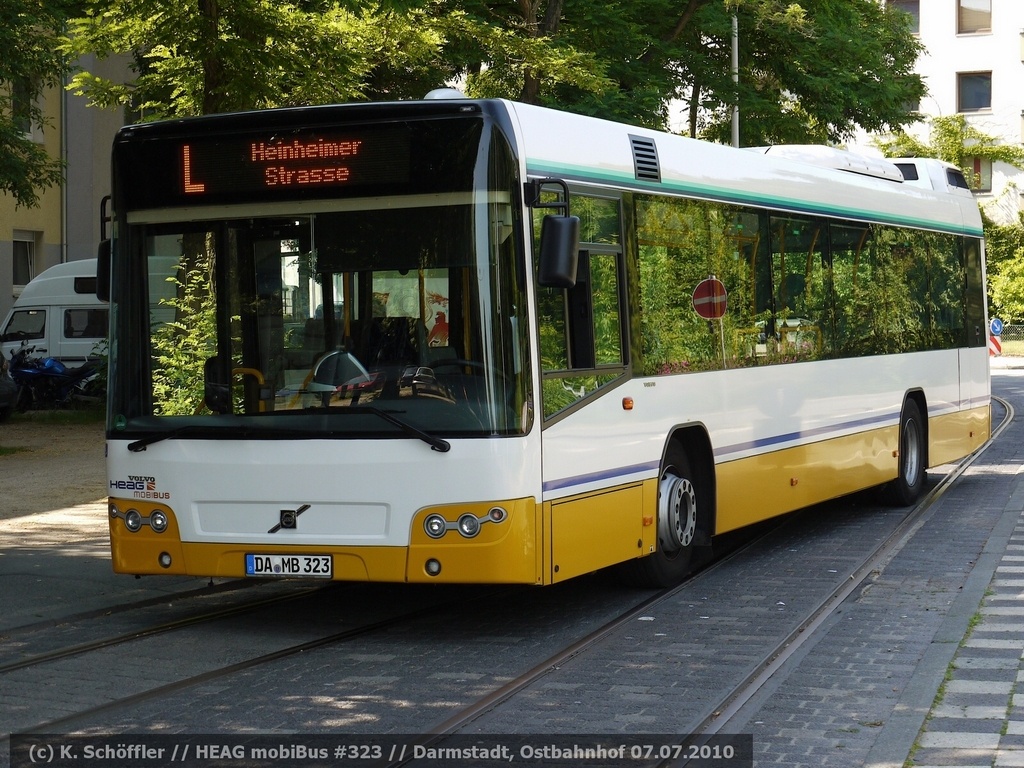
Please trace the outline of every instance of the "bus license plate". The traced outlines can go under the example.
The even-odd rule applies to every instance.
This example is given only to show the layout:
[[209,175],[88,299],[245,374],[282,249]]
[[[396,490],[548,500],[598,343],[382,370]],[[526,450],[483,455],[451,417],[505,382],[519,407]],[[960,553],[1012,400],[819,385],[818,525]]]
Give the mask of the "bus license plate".
[[275,554],[245,554],[245,576],[258,577],[319,578],[333,578],[333,564],[331,555],[317,555],[295,554],[291,555]]

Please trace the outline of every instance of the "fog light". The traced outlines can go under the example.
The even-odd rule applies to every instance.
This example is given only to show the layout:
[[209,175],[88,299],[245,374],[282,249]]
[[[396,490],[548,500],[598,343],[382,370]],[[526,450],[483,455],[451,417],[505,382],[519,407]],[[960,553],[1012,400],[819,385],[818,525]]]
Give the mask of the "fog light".
[[473,515],[468,513],[461,516],[458,521],[458,528],[460,533],[467,538],[473,538],[479,533],[480,527],[480,521]]
[[162,511],[154,511],[149,518],[150,527],[157,533],[161,533],[165,531],[168,525],[168,518]]
[[441,565],[439,561],[435,559],[428,559],[425,564],[425,570],[428,575],[433,576],[437,576],[441,571]]
[[164,569],[171,567],[172,559],[169,553],[163,551],[158,557],[158,561],[161,567],[166,568]]
[[447,529],[447,523],[443,517],[437,514],[431,514],[425,519],[424,524],[425,531],[429,537],[436,539],[443,537]]
[[127,512],[124,517],[125,526],[132,532],[136,532],[141,529],[143,522],[141,514],[136,510],[132,509]]

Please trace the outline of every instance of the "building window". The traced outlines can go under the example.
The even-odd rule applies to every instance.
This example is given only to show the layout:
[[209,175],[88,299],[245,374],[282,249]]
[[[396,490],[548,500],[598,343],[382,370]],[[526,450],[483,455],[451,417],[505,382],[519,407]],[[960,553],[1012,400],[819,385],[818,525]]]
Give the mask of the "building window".
[[957,29],[959,34],[991,33],[991,0],[958,0],[958,25]]
[[10,112],[13,123],[17,130],[24,138],[37,143],[42,143],[44,139],[42,125],[33,119],[33,113],[39,113],[39,100],[41,96],[29,78],[17,77],[10,82]]
[[30,82],[24,78],[15,78],[11,85],[11,113],[17,130],[26,137],[31,137],[32,133],[31,106],[32,102],[32,93]]
[[35,274],[35,237],[33,233],[15,230],[13,236],[13,285],[17,288],[23,287],[29,283]]
[[957,73],[958,112],[975,112],[991,109],[992,83],[992,72],[974,72],[972,73]]
[[977,156],[969,158],[973,172],[973,178],[969,178],[970,186],[974,192],[989,193],[992,191],[992,160]]
[[888,0],[887,5],[897,9],[911,16],[911,32],[914,34],[920,34],[920,0]]

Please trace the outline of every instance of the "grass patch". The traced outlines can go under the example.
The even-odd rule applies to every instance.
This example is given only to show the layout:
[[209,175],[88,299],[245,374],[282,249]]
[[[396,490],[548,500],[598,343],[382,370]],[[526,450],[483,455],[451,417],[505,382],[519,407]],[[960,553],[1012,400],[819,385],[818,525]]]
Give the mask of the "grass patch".
[[13,414],[10,420],[11,423],[35,423],[55,425],[97,424],[103,423],[105,419],[105,408],[89,408],[29,411]]
[[1020,340],[1010,340],[1003,338],[1001,342],[1002,355],[1007,356],[1024,356],[1024,339]]
[[21,447],[6,447],[0,446],[0,457],[11,455],[21,452],[27,451],[28,449]]

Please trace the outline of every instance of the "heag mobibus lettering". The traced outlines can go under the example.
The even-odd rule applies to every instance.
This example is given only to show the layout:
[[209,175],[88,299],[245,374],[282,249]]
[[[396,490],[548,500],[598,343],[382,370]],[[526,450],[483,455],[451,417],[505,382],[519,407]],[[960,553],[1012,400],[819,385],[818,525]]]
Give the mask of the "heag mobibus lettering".
[[247,756],[244,745],[210,744],[195,744],[195,755],[197,759],[245,759]]
[[280,745],[276,747],[263,748],[259,747],[251,747],[250,760],[272,760],[285,759],[290,760],[313,759],[326,759],[329,755],[328,748],[315,748],[300,744],[295,745]]
[[157,491],[155,478],[151,476],[138,476],[130,475],[127,480],[109,480],[109,487],[112,491],[131,492],[133,499],[166,500],[171,498],[170,493]]

